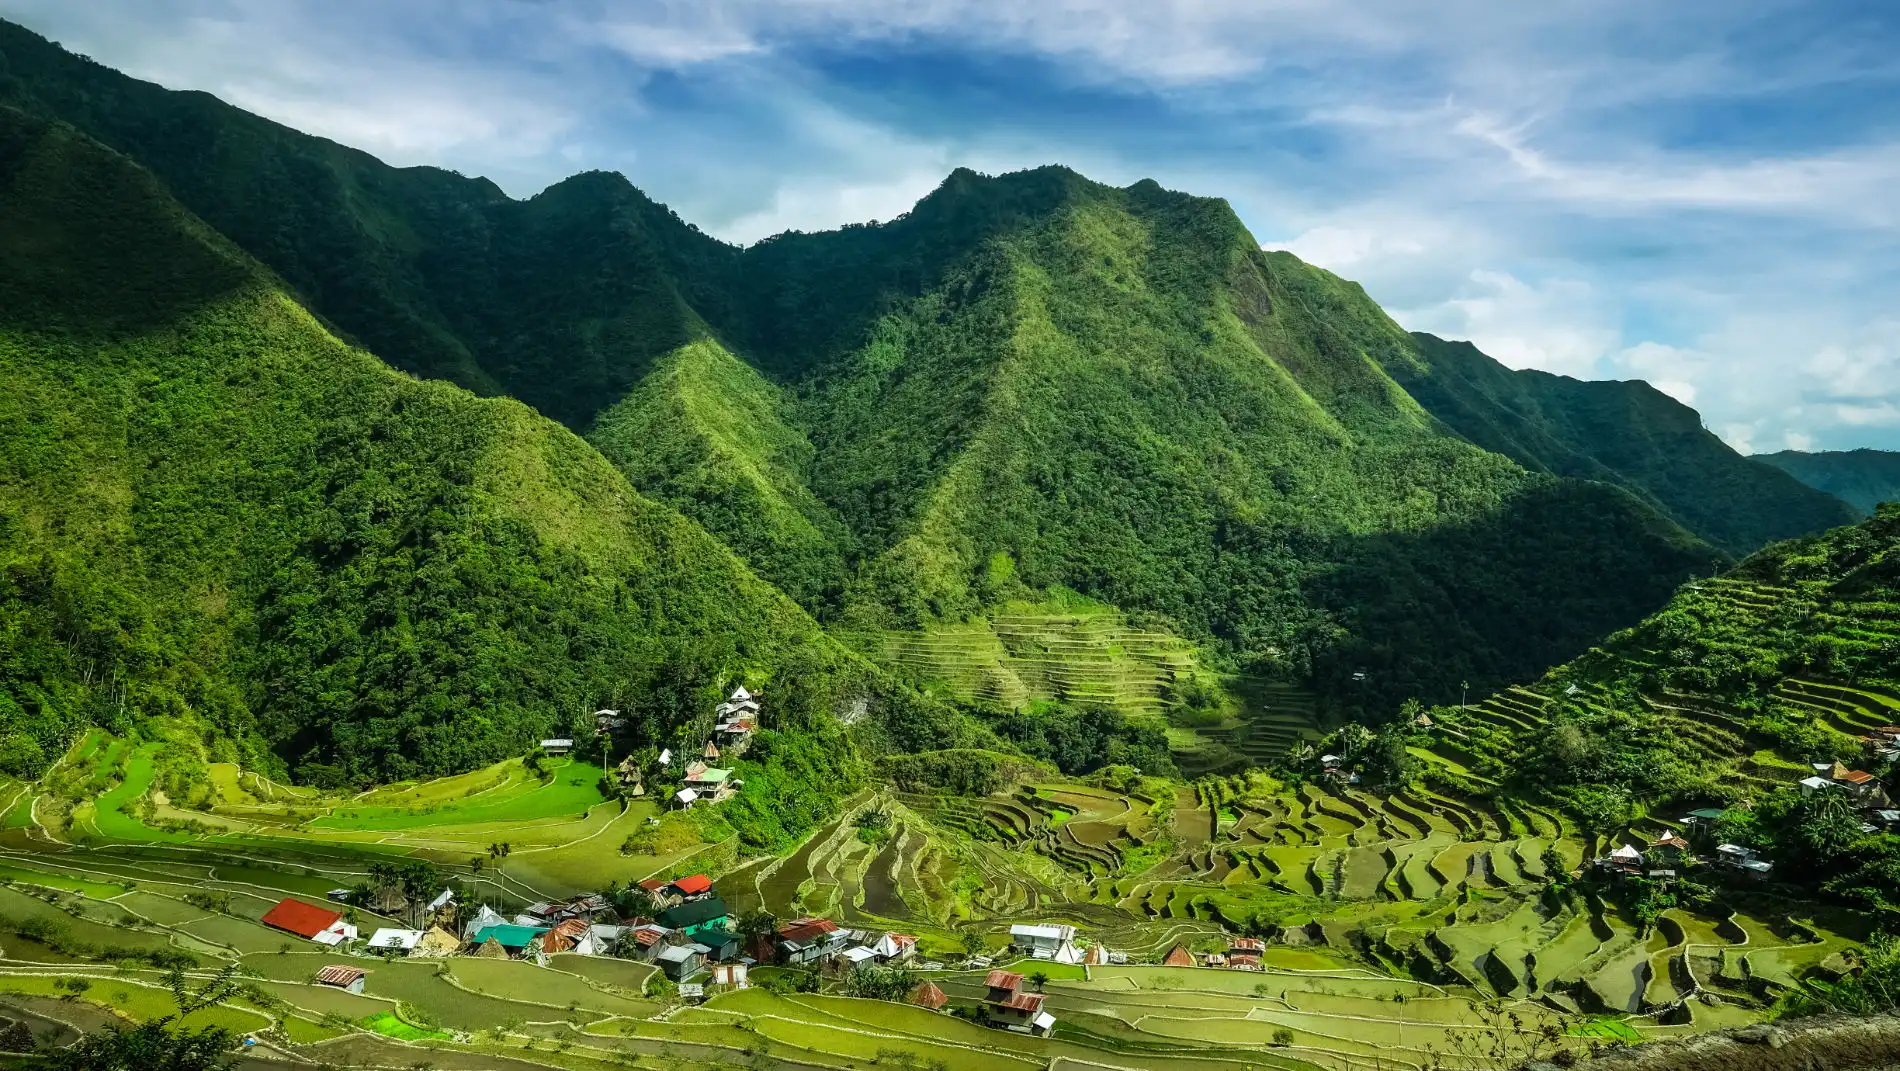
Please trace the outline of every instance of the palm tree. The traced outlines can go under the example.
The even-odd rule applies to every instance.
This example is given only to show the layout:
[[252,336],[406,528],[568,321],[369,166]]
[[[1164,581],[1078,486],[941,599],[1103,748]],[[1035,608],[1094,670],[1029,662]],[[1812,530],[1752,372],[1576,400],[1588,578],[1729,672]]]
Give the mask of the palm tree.
[[1028,979],[1035,988],[1037,992],[1042,992],[1051,977],[1044,971],[1038,970],[1029,975]]

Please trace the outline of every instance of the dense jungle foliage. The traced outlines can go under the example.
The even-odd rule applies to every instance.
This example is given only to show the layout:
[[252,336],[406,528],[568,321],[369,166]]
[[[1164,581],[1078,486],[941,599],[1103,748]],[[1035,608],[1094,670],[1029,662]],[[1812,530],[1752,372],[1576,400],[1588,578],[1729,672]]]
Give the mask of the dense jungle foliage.
[[[1683,447],[1682,412],[1606,417],[1565,392],[1541,390],[1535,448],[1470,442],[1401,387],[1455,362],[1396,326],[1354,285],[1258,245],[1224,202],[1169,192],[1150,181],[1115,190],[1055,166],[991,179],[961,169],[899,220],[734,247],[702,234],[613,174],[582,174],[519,202],[486,181],[430,168],[399,169],[220,103],[130,79],[0,22],[0,100],[73,126],[133,161],[50,178],[32,170],[85,142],[14,118],[4,169],[23,193],[11,219],[19,265],[6,336],[18,379],[1,524],[26,535],[7,549],[8,699],[25,727],[0,750],[28,767],[77,723],[188,709],[325,784],[461,768],[543,733],[578,731],[595,705],[635,708],[655,731],[686,717],[663,668],[689,663],[768,673],[791,651],[809,652],[864,690],[881,689],[804,614],[854,630],[909,629],[991,613],[1005,602],[1072,588],[1204,643],[1227,668],[1309,680],[1346,711],[1382,714],[1410,695],[1436,699],[1535,674],[1661,603],[1677,582],[1720,565],[1720,547],[1742,548],[1768,528],[1719,530],[1688,504],[1696,480],[1798,527],[1827,509],[1757,492],[1762,468],[1695,440],[1695,477],[1671,484],[1657,458]],[[995,722],[903,699],[861,725],[888,750],[984,750],[1003,743]],[[410,372],[520,399],[592,440],[557,433],[526,408],[392,375],[323,327]],[[1491,416],[1526,405],[1473,350],[1457,366]]]
[[262,767],[279,754],[299,778],[328,786],[463,770],[518,752],[537,736],[586,730],[597,707],[653,703],[656,668],[684,660],[769,674],[792,661],[811,677],[858,676],[869,670],[829,641],[806,615],[691,522],[643,498],[587,444],[514,401],[481,401],[447,384],[416,382],[335,341],[245,256],[179,208],[148,174],[73,131],[5,108],[0,117],[0,533],[2,762],[23,774],[60,753],[83,721],[122,729],[142,715],[195,713],[215,731],[245,741]]
[[1759,455],[1754,459],[1780,468],[1805,484],[1840,498],[1864,514],[1871,515],[1881,502],[1900,501],[1900,451],[1857,449],[1849,451],[1804,452],[1791,450]]

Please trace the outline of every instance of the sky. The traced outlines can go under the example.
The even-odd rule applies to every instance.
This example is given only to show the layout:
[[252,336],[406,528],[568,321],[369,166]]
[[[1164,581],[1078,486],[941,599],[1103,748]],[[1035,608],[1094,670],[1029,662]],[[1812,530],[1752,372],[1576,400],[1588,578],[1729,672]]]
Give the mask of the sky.
[[1741,450],[1900,448],[1900,4],[1889,0],[1512,0],[933,0],[880,4],[833,0],[0,0],[0,12],[110,66],[172,87],[207,90],[239,106],[407,165],[430,164],[486,176],[524,198],[580,169],[616,170],[702,228],[736,242],[900,215],[959,165],[990,173],[1060,162],[1116,186],[1151,177],[1171,188],[1228,199],[1258,240],[1358,281],[1405,327],[1473,341],[1503,363],[1585,378],[1641,378],[1700,410],[1707,426]]

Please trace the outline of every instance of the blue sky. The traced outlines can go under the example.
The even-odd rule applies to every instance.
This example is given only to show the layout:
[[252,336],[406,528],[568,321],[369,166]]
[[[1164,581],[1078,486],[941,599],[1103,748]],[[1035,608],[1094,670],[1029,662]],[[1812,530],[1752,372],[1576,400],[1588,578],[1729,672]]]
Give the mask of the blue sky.
[[1472,340],[1505,363],[1591,378],[1644,378],[1699,408],[1709,426],[1741,449],[1900,447],[1900,4],[1733,0],[1341,3],[1334,0],[934,0],[878,5],[832,0],[617,2],[570,0],[87,0],[0,0],[1,12],[107,64],[174,87],[206,89],[244,107],[405,164],[432,163],[490,177],[521,197],[581,168],[614,169],[709,231],[736,241],[898,215],[959,164],[990,173],[1058,161],[1118,186],[1150,176],[1173,188],[1228,198],[1259,240],[1359,280],[1404,326]]

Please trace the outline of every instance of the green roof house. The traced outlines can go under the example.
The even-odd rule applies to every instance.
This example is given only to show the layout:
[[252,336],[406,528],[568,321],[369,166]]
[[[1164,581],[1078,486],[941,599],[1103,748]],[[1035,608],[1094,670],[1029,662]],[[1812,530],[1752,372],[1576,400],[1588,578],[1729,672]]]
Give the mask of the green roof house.
[[715,895],[704,899],[680,904],[659,913],[655,920],[658,925],[681,931],[690,937],[704,930],[725,930],[730,916],[729,909],[721,897]]

